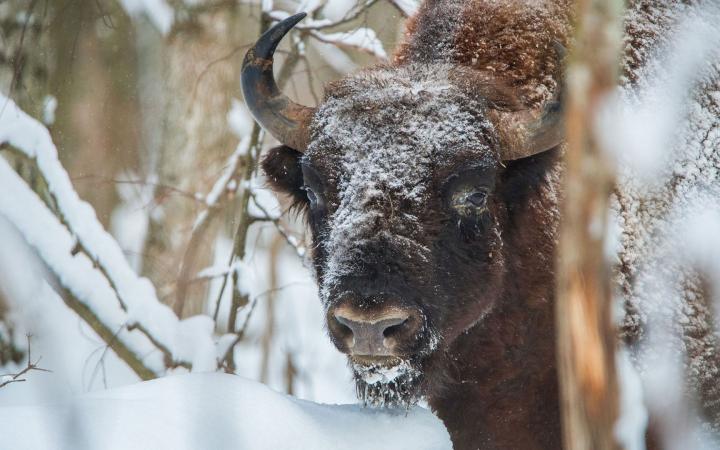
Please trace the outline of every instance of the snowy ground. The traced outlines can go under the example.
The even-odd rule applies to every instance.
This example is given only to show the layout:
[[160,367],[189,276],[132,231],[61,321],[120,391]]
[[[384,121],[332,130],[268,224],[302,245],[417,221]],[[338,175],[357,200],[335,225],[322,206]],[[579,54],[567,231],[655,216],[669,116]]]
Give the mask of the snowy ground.
[[214,450],[231,449],[273,450],[278,449],[364,449],[403,448],[440,450],[452,448],[447,432],[441,422],[426,410],[416,407],[411,410],[382,411],[363,408],[356,405],[324,405],[296,399],[273,391],[261,384],[235,376],[216,373],[173,376],[123,387],[83,395],[58,404],[0,407],[0,445],[4,449],[23,450],[142,449],[155,450],[210,449]]

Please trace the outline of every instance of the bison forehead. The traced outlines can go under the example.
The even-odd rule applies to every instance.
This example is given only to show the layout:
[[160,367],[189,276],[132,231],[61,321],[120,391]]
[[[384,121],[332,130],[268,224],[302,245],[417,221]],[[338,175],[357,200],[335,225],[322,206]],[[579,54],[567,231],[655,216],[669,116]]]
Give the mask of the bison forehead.
[[440,65],[420,68],[384,68],[363,72],[344,79],[329,88],[327,97],[314,116],[311,141],[307,154],[308,159],[335,172],[340,198],[353,198],[359,206],[367,203],[357,190],[364,190],[370,195],[398,196],[416,202],[422,201],[433,167],[451,161],[458,150],[474,150],[479,160],[494,160],[492,141],[494,137],[492,124],[485,118],[483,100],[466,92],[450,80],[448,67]]
[[468,93],[451,81],[445,65],[419,69],[376,69],[349,77],[330,87],[327,98],[316,112],[312,127],[312,139],[306,156],[309,160],[331,172],[337,184],[333,189],[337,196],[337,207],[329,218],[330,227],[324,243],[329,255],[326,280],[352,273],[356,268],[359,249],[375,242],[414,258],[427,259],[429,251],[423,243],[422,217],[438,180],[432,178],[437,167],[455,164],[455,157],[461,149],[465,158],[471,153],[475,163],[495,161],[494,134],[492,125],[485,117],[483,100]]

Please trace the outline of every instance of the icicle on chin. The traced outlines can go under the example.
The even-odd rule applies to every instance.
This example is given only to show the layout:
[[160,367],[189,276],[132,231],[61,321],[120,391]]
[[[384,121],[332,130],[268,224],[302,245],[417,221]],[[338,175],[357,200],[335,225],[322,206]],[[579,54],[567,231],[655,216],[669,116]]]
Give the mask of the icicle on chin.
[[400,359],[397,364],[392,365],[378,364],[359,364],[354,362],[351,364],[354,372],[356,384],[356,392],[359,400],[366,406],[377,408],[401,408],[408,409],[417,403],[421,398],[419,386],[422,379],[422,372],[408,361]]

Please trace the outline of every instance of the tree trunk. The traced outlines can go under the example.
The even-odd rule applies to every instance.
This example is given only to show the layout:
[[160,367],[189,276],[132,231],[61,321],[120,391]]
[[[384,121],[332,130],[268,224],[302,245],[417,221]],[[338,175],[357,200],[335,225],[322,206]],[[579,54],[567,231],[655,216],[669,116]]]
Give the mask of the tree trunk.
[[[0,92],[12,99],[27,112],[42,120],[43,116],[43,104],[48,92],[48,58],[35,50],[48,44],[48,38],[42,19],[42,5],[37,1],[29,1],[12,0],[4,3],[0,2]],[[26,344],[25,339],[18,336],[9,310],[10,304],[3,293],[0,285],[0,367],[11,362],[18,363],[24,358]],[[32,166],[20,158],[16,158],[7,151],[2,155],[31,186],[42,195],[43,186],[37,183],[37,178]],[[8,106],[2,102],[0,106],[0,111]]]
[[613,450],[619,448],[613,430],[618,414],[618,385],[615,366],[615,330],[612,318],[611,270],[604,254],[604,246],[607,227],[608,199],[615,180],[611,162],[600,147],[595,124],[601,103],[616,86],[620,55],[622,2],[616,0],[577,0],[578,25],[576,45],[570,59],[567,78],[568,94],[566,117],[567,148],[566,161],[565,200],[559,250],[557,316],[558,350],[564,445],[566,450]]
[[[203,197],[212,186],[237,142],[228,125],[227,118],[233,98],[240,98],[239,87],[241,60],[246,43],[241,41],[243,26],[241,8],[228,3],[191,15],[192,19],[177,23],[166,38],[162,52],[165,57],[161,80],[164,84],[164,111],[160,114],[164,119],[158,154],[150,158],[160,186],[155,193],[155,205],[150,215],[150,226],[144,254],[143,273],[154,281],[162,298],[173,304],[181,265],[197,216],[206,206],[193,197],[196,193]],[[216,234],[212,226],[205,229],[196,253],[191,258],[191,275],[209,264],[213,243],[210,238]],[[188,305],[173,305],[178,314],[188,316],[202,311],[206,286],[200,282],[189,287]],[[244,33],[246,40],[251,35]]]
[[119,201],[117,179],[127,179],[129,171],[137,171],[140,140],[139,110],[137,88],[136,51],[129,36],[133,33],[132,23],[116,3],[101,4],[93,0],[78,0],[74,8],[66,8],[63,0],[55,0],[50,3],[52,8],[51,20],[47,19],[52,45],[45,47],[54,60],[49,82],[52,92],[57,98],[57,120],[50,128],[64,166],[73,177],[73,183],[82,199],[93,205],[99,220],[109,230],[112,214]]

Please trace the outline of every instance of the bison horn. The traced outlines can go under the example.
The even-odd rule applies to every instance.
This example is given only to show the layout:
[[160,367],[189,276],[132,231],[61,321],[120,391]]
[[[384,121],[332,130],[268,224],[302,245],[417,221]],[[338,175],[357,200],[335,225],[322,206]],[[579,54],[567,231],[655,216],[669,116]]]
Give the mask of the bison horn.
[[500,114],[498,128],[502,146],[500,158],[505,161],[520,159],[544,152],[557,146],[564,140],[564,130],[563,109],[560,101],[552,101],[546,105],[539,114],[528,111]]
[[245,56],[242,68],[241,79],[242,90],[247,105],[252,115],[259,124],[282,143],[300,152],[305,152],[309,141],[309,125],[314,109],[293,102],[279,90],[273,75],[273,55],[281,39],[300,21],[305,17],[306,13],[300,13],[284,19],[272,27],[263,34]]
[[[524,158],[549,150],[559,145],[564,139],[564,116],[563,101],[564,87],[561,82],[556,97],[539,110],[529,111],[528,110],[499,114],[498,127],[502,148],[500,158],[506,161]],[[565,48],[560,43],[555,42],[554,46],[561,66],[566,54]]]

